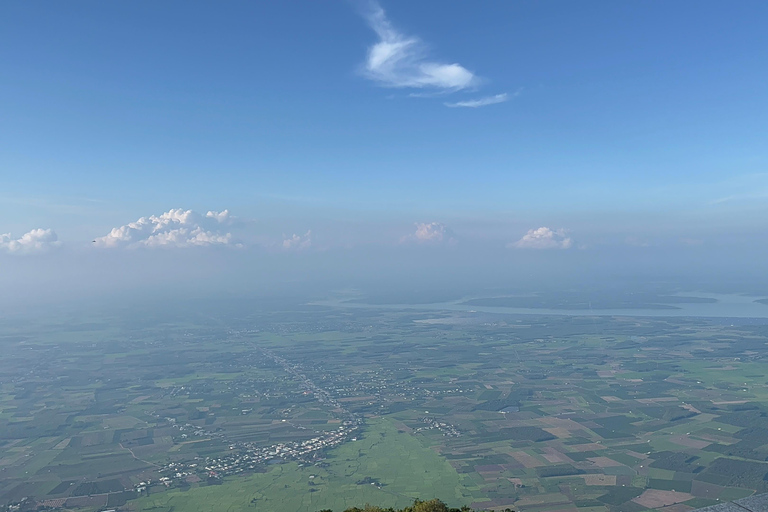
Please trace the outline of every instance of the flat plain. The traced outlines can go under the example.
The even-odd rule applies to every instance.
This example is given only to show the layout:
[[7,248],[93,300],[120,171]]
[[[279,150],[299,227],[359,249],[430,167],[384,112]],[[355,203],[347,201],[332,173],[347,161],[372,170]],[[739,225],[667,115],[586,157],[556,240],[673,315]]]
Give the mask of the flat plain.
[[733,319],[507,315],[386,308],[352,309],[285,303],[245,303],[203,308],[171,308],[160,315],[148,306],[87,317],[63,315],[33,322],[5,317],[0,334],[0,506],[10,510],[58,509],[77,510],[235,510],[312,511],[364,505],[402,506],[417,498],[439,497],[453,506],[530,511],[592,511],[687,510],[768,490],[768,382],[765,370],[768,336],[765,320]]

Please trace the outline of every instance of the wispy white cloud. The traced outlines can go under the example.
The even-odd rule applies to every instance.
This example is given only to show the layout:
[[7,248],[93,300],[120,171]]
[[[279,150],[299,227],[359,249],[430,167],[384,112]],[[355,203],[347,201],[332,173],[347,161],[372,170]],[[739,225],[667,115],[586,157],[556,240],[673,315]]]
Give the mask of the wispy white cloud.
[[503,93],[495,95],[469,100],[454,102],[453,103],[449,102],[444,103],[447,107],[456,108],[462,107],[469,108],[476,108],[501,103],[508,101],[509,97],[508,93]]
[[291,237],[286,237],[284,234],[284,239],[282,245],[283,249],[288,250],[304,250],[310,248],[312,244],[311,230],[309,230],[303,235],[298,235],[294,233]]
[[0,234],[0,249],[12,253],[22,254],[43,252],[60,245],[57,235],[52,229],[33,229],[17,239],[12,238],[10,233],[4,234]]
[[448,91],[458,91],[475,85],[480,81],[474,74],[458,63],[442,63],[431,60],[428,56],[427,45],[416,36],[407,36],[395,29],[378,3],[371,1],[364,15],[370,26],[377,34],[379,41],[369,48],[363,71],[368,78],[386,87],[430,89]]
[[709,204],[711,205],[715,205],[724,203],[732,201],[739,198],[740,196],[735,195],[731,195],[712,200]]
[[106,235],[93,240],[97,247],[111,248],[120,247],[175,247],[179,248],[222,245],[238,245],[227,230],[234,222],[234,217],[226,210],[220,212],[210,211],[203,215],[191,210],[173,209],[158,216],[143,217],[126,225],[114,228]]
[[521,239],[516,242],[508,244],[508,247],[523,249],[567,249],[573,247],[573,240],[567,236],[566,230],[562,229],[553,230],[547,227],[541,227],[537,229],[530,229]]
[[431,244],[440,243],[456,244],[457,240],[453,232],[449,227],[442,223],[435,222],[429,223],[415,223],[416,228],[414,232],[401,238],[401,242],[414,242]]
[[762,200],[768,197],[768,193],[760,192],[751,192],[747,193],[735,194],[723,197],[718,198],[710,201],[709,205],[718,205],[731,202],[738,201],[751,201],[757,199]]

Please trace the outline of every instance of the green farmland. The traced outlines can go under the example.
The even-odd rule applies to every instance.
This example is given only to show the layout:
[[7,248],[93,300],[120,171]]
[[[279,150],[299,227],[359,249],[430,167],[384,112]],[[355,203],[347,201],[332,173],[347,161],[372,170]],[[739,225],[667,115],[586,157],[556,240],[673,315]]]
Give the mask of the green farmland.
[[417,499],[441,498],[450,506],[492,510],[622,512],[697,507],[768,491],[768,379],[763,370],[768,359],[768,327],[761,322],[674,318],[527,316],[295,305],[288,313],[277,307],[218,314],[217,321],[180,312],[173,322],[139,321],[140,311],[84,322],[58,320],[48,327],[7,324],[2,342],[6,361],[0,379],[0,507],[23,511],[41,507],[88,511],[268,510],[278,512],[339,510],[368,503],[402,508]]

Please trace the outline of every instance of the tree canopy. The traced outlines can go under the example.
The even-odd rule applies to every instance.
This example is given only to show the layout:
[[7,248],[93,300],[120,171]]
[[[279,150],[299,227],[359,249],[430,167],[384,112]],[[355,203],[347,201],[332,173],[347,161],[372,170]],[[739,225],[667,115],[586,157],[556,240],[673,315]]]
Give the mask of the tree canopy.
[[[448,507],[443,501],[436,498],[429,501],[415,500],[413,504],[401,509],[387,508],[383,508],[373,505],[367,504],[362,508],[356,507],[348,508],[342,512],[478,512],[466,506],[455,508]],[[318,512],[333,512],[329,508]],[[511,509],[505,509],[504,512],[515,512]]]

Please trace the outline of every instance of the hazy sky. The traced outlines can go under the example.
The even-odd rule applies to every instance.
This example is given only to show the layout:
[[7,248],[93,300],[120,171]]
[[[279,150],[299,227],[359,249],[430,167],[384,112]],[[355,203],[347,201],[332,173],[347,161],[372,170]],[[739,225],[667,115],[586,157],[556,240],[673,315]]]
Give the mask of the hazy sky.
[[768,230],[768,4],[762,1],[598,2],[489,1],[485,2],[190,2],[2,2],[0,8],[0,282],[12,296],[31,274],[44,285],[51,275],[84,275],[99,265],[128,274],[142,268],[200,261],[233,269],[248,265],[293,277],[291,263],[308,275],[341,274],[348,264],[371,272],[380,263],[392,272],[449,259],[448,269],[467,269],[477,260],[509,270],[555,257],[560,268],[576,261],[621,263],[629,253],[652,268],[666,262],[712,261],[723,267],[765,260]]

